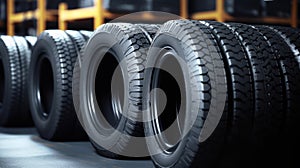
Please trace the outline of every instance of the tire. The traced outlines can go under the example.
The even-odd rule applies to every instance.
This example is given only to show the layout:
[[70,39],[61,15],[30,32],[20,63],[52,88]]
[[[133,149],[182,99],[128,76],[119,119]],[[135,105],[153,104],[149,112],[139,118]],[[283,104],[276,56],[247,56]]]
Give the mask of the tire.
[[[80,31],[66,30],[67,35],[71,38],[73,42],[76,46],[77,57],[77,61],[75,63],[73,70],[73,77],[72,84],[73,86],[73,80],[78,78],[76,77],[78,76],[75,75],[79,73],[75,72],[75,69],[78,69],[79,63],[81,64],[82,55],[85,54],[82,52],[84,52],[83,50],[90,36],[86,36],[91,34],[88,34],[92,32],[86,31],[85,30],[84,33],[82,33],[83,31]],[[73,103],[75,108],[75,111],[77,111],[76,107],[78,107],[78,105],[80,102],[73,99]],[[79,92],[74,90],[73,89],[74,87],[72,86],[72,94],[77,93]],[[81,125],[79,121],[78,122],[77,124]],[[80,58],[80,62],[78,61]],[[76,86],[75,88],[77,88]]]
[[13,37],[17,46],[19,53],[20,63],[21,67],[22,79],[22,98],[21,96],[22,103],[21,101],[22,106],[20,108],[24,110],[22,110],[23,115],[20,115],[26,123],[30,126],[34,125],[33,124],[33,123],[30,111],[28,99],[28,78],[29,68],[30,64],[31,56],[32,51],[25,38],[23,37],[13,36],[15,37]]
[[[224,62],[227,79],[227,86],[228,90],[227,97],[227,108],[223,111],[224,119],[227,113],[227,119],[226,123],[228,124],[227,131],[222,133],[226,139],[226,145],[224,144],[223,152],[223,156],[218,159],[223,160],[218,162],[223,168],[225,164],[228,167],[237,167],[238,164],[242,162],[246,147],[242,146],[248,141],[249,136],[249,132],[251,132],[253,120],[252,118],[253,114],[253,103],[254,103],[252,90],[253,86],[251,73],[250,64],[242,45],[234,34],[227,26],[223,24],[218,22],[206,21],[200,21],[199,23],[203,24],[203,29],[207,29],[208,33],[212,34],[215,39],[222,54],[222,57]],[[231,163],[231,166],[227,165]]]
[[[80,71],[81,67],[82,57],[84,53],[84,48],[87,42],[92,34],[92,32],[88,31],[77,31],[67,30],[66,33],[70,36],[77,47],[77,60],[74,66],[73,78],[72,84],[73,101],[76,113],[79,110],[78,107],[80,107],[79,103],[80,103],[79,99],[75,99],[74,97],[80,97],[79,94],[79,87],[78,83],[74,82],[73,81],[77,81],[80,80]],[[76,114],[79,115],[79,113]],[[75,85],[73,84],[76,83]],[[80,118],[82,117],[77,117]]]
[[[281,56],[280,59],[282,65],[284,69],[283,70],[285,81],[284,81],[286,92],[286,110],[283,133],[281,133],[281,143],[284,149],[284,153],[286,153],[284,161],[291,167],[300,166],[296,153],[300,152],[300,147],[299,143],[300,139],[300,136],[297,132],[299,131],[300,127],[298,123],[300,119],[299,110],[300,112],[300,106],[299,102],[300,98],[300,45],[300,39],[299,35],[300,33],[299,29],[296,29],[284,27],[268,27],[273,31],[277,33],[281,38],[278,38],[282,41],[276,45],[275,41],[272,44],[277,47],[282,47],[282,49],[278,51]],[[284,42],[287,44],[282,44]]]
[[37,40],[37,37],[31,36],[26,36],[25,38],[31,51],[32,51],[33,48]]
[[137,26],[143,31],[146,36],[147,36],[148,40],[152,42],[157,32],[161,25],[153,24],[136,24],[136,26]]
[[[146,55],[150,42],[147,36],[137,25],[122,23],[114,24],[110,23],[101,26],[97,29],[89,40],[84,50],[84,54],[81,60],[80,66],[76,66],[74,70],[73,88],[74,94],[75,109],[80,120],[98,154],[111,158],[126,159],[130,157],[144,157],[148,155],[144,141],[140,141],[144,136],[143,125],[141,120],[142,116],[141,109],[142,100],[141,93],[143,82],[143,74]],[[114,74],[117,74],[120,81],[112,83]],[[120,83],[115,89],[113,83]],[[88,98],[92,96],[95,101],[93,102]],[[117,89],[118,93],[110,92]],[[94,112],[91,108],[96,109]]]
[[84,37],[87,42],[88,40],[92,35],[94,33],[92,31],[88,31],[83,30],[79,31]]
[[256,167],[260,167],[266,163],[265,156],[268,156],[266,145],[268,144],[267,139],[272,136],[272,132],[278,131],[278,125],[280,123],[283,116],[283,107],[284,103],[283,96],[283,85],[281,79],[280,67],[278,63],[274,52],[268,42],[260,32],[256,29],[254,27],[242,24],[232,23],[230,24],[226,24],[237,36],[242,44],[247,54],[250,64],[252,70],[253,88],[254,109],[252,118],[253,118],[252,128],[249,133],[247,131],[249,141],[248,148],[249,153],[245,159],[240,166],[250,166],[244,164],[249,162]]
[[[144,101],[143,102],[144,116],[146,121],[144,124],[147,146],[153,162],[156,167],[213,167],[216,163],[215,159],[219,156],[221,151],[220,144],[224,143],[225,138],[214,135],[220,132],[219,128],[226,126],[221,118],[225,105],[227,88],[224,67],[219,49],[212,36],[204,31],[197,21],[177,20],[166,22],[161,28],[154,39],[148,53],[143,94]],[[155,89],[163,90],[164,94],[159,94]],[[184,91],[183,94],[180,90]],[[160,95],[166,95],[161,97]]]
[[78,59],[82,53],[82,50],[88,39],[87,36],[84,35],[78,31],[68,30],[66,30],[65,33],[67,33],[67,34],[71,39],[76,46],[77,58]]
[[32,123],[27,100],[27,77],[29,60],[28,59],[30,56],[30,51],[24,38],[23,37],[19,37],[1,36],[0,43],[0,79],[0,118],[0,126],[28,126],[32,125]]
[[77,119],[73,104],[72,95],[72,87],[73,67],[77,58],[76,45],[68,35],[64,31],[56,30],[46,30],[39,36],[34,48],[32,55],[29,73],[29,94],[30,106],[33,120],[40,136],[45,139],[55,141],[59,141],[82,140],[86,138],[86,136]]

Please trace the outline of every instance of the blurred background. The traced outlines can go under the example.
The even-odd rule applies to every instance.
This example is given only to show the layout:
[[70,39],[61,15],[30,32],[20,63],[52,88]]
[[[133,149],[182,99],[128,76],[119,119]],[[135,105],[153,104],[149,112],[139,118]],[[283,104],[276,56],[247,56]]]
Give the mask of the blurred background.
[[[223,22],[231,22],[233,21],[260,24],[264,24],[283,25],[297,27],[299,14],[298,10],[299,0],[0,0],[0,34],[19,35],[36,35],[46,29],[62,29],[85,30],[92,30],[101,24],[109,21],[123,15],[135,12],[144,11],[160,11],[175,14],[187,19],[208,20],[215,20]],[[141,22],[146,22],[159,23],[159,16],[150,17],[142,15],[138,20]]]

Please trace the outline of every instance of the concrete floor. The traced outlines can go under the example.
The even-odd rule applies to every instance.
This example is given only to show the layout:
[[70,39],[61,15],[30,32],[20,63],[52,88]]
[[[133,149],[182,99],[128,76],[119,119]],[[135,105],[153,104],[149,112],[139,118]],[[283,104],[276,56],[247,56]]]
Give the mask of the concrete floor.
[[34,128],[26,128],[22,129],[16,128],[0,128],[0,168],[70,168],[141,168],[151,168],[154,166],[150,160],[134,161],[115,160],[102,157],[96,154],[93,148],[89,142],[65,142],[67,143],[45,141],[38,136]]

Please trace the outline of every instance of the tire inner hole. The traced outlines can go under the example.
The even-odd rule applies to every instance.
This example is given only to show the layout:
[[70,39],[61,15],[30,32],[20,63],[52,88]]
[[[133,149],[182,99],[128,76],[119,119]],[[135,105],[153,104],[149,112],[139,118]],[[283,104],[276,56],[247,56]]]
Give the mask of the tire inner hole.
[[99,108],[100,108],[101,114],[97,114],[97,118],[101,125],[108,129],[112,128],[117,129],[121,119],[123,111],[124,101],[124,79],[122,71],[120,65],[119,67],[119,62],[116,58],[113,53],[108,52],[104,56],[99,65],[97,70],[95,82],[95,94]]
[[49,59],[44,57],[41,61],[40,64],[39,74],[39,78],[38,83],[39,81],[38,92],[38,99],[42,109],[41,113],[42,117],[48,118],[49,115],[51,111],[52,107],[54,92],[54,82],[53,69],[52,67]]
[[[185,94],[183,89],[185,89],[183,72],[179,63],[174,55],[169,55],[164,58],[160,60],[160,66],[154,70],[152,78],[151,88],[158,88],[164,91],[167,100],[165,105],[161,102],[165,102],[164,97],[159,94],[154,94],[153,98],[151,98],[152,104],[156,107],[153,106],[154,118],[159,118],[155,122],[154,131],[158,138],[159,143],[162,148],[167,152],[172,152],[177,148],[178,144],[183,137],[183,132],[185,117]],[[159,106],[164,106],[165,108],[163,109]]]

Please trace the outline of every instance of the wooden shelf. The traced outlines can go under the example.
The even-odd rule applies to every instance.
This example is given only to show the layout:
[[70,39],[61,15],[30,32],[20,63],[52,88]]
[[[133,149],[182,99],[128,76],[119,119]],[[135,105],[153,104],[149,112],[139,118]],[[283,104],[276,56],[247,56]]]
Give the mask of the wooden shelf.
[[7,0],[7,34],[10,35],[14,35],[15,31],[14,28],[14,24],[17,23],[23,22],[25,20],[36,19],[37,21],[37,34],[39,34],[46,29],[46,22],[49,21],[57,21],[58,15],[58,11],[56,10],[47,10],[46,7],[46,0],[37,0],[37,9],[32,11],[21,12],[19,13],[15,13],[14,6],[14,0]]
[[286,24],[296,28],[298,25],[298,7],[297,0],[292,0],[291,18],[267,17],[260,17],[256,18],[244,17],[234,17],[227,14],[224,8],[224,0],[215,0],[217,1],[216,6],[216,11],[198,12],[191,15],[191,19],[200,20],[216,20],[220,22],[232,21],[239,22],[259,23],[279,24]]

